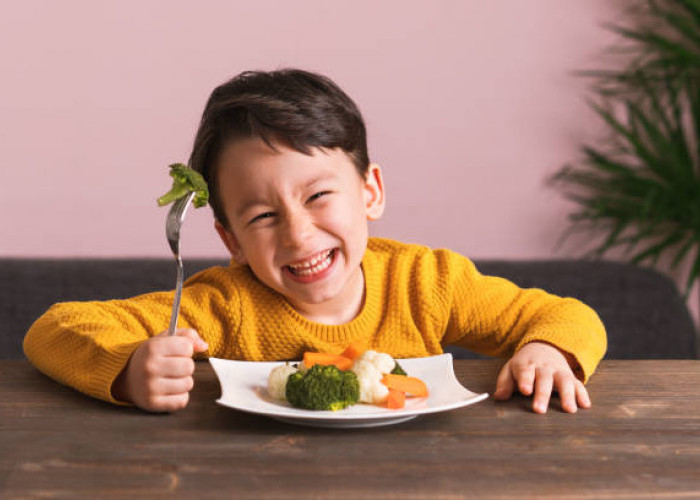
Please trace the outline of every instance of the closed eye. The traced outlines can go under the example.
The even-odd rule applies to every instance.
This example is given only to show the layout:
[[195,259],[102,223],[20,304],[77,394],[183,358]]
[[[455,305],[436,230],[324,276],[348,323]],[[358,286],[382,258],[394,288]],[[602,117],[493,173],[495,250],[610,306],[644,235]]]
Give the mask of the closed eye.
[[314,201],[320,198],[325,195],[327,195],[331,193],[331,191],[322,191],[312,195],[307,201],[307,203],[313,202]]
[[248,225],[252,224],[261,220],[267,219],[275,216],[276,214],[273,212],[266,212],[253,217],[248,223]]

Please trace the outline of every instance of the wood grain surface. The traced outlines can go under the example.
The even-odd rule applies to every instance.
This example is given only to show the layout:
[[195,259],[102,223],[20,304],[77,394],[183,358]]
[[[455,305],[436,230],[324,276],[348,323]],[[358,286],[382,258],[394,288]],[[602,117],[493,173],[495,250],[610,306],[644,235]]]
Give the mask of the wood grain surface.
[[[423,416],[394,426],[365,429],[334,430],[297,426],[229,409],[215,404],[221,390],[208,362],[197,362],[196,385],[188,408],[173,414],[148,414],[133,408],[116,407],[87,397],[49,380],[24,361],[0,361],[0,498],[114,498],[133,497],[222,498],[332,498],[355,499],[486,498],[700,498],[700,361],[604,361],[588,385],[594,408],[572,415],[561,412],[555,405],[545,416],[530,412],[528,398],[518,396],[503,404],[490,399],[466,408]],[[500,361],[457,360],[454,367],[459,381],[475,392],[492,392]]]

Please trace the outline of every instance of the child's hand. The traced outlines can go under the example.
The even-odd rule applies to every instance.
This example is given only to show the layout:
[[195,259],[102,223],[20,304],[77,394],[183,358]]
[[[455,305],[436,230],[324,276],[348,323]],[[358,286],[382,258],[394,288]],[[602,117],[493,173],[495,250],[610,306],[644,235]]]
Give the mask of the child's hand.
[[189,399],[189,392],[194,386],[193,374],[195,367],[192,357],[194,353],[205,352],[209,346],[201,339],[196,331],[191,329],[178,329],[173,337],[164,332],[144,342],[132,354],[125,368],[114,382],[112,392],[115,399],[132,403],[145,410],[156,412],[165,412],[174,411],[185,407]]
[[505,400],[510,398],[516,387],[522,394],[530,396],[534,391],[533,404],[533,411],[540,413],[546,412],[553,389],[559,392],[562,409],[567,412],[573,413],[577,411],[577,407],[589,408],[591,404],[586,388],[581,381],[576,378],[563,353],[556,348],[548,344],[540,342],[530,342],[522,347],[504,366],[498,376],[494,398],[498,400]]

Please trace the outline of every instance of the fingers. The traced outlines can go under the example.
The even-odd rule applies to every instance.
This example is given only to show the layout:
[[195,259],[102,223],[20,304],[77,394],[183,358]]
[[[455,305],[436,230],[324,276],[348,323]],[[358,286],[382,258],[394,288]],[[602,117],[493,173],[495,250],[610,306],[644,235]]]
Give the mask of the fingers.
[[573,377],[566,377],[558,374],[556,383],[559,394],[562,410],[569,413],[577,413],[577,407],[575,383],[576,379]]
[[186,377],[172,378],[160,378],[149,381],[149,390],[155,397],[177,395],[187,393],[194,387],[194,380],[192,376],[184,376]]
[[515,382],[511,372],[510,363],[506,363],[502,368],[497,378],[496,389],[493,395],[496,400],[507,400],[512,396],[515,386]]
[[151,360],[145,365],[144,370],[147,377],[158,378],[179,378],[192,375],[195,369],[195,362],[189,357],[181,357],[169,356],[167,357],[158,357]]
[[586,409],[591,408],[591,403],[589,395],[587,390],[584,385],[580,380],[575,380],[575,386],[576,400],[578,403],[579,407]]
[[563,412],[574,413],[580,408],[589,408],[591,403],[588,393],[583,383],[576,378],[566,353],[545,342],[532,341],[522,346],[504,366],[497,379],[497,389],[493,396],[497,399],[507,399],[514,391],[514,385],[520,393],[527,396],[533,395],[532,408],[535,413],[545,413],[550,403],[552,393],[557,391]]
[[195,353],[205,352],[208,348],[208,345],[199,335],[194,329],[177,329],[174,335],[168,337],[167,332],[163,332],[156,337],[151,339],[151,348],[155,354],[166,356],[179,356],[190,357]]
[[169,377],[152,377],[141,380],[139,385],[140,389],[137,391],[138,397],[133,402],[142,409],[155,412],[169,412],[178,410],[185,407],[189,399],[189,392],[194,388],[194,378],[190,375],[175,378]]
[[196,330],[192,329],[177,329],[174,336],[186,339],[190,341],[193,351],[198,353],[206,351],[208,348],[208,344],[201,338]]
[[530,363],[520,363],[515,365],[514,370],[514,376],[518,383],[518,390],[525,395],[531,395],[533,391],[536,373],[536,368],[534,364]]
[[563,370],[556,370],[549,366],[539,366],[529,363],[517,363],[507,362],[501,370],[497,378],[496,389],[493,395],[496,400],[505,400],[510,398],[515,390],[526,396],[533,395],[532,410],[536,413],[543,414],[547,412],[553,392],[558,392],[562,410],[568,413],[576,413],[579,408],[590,408],[591,404],[588,392],[582,382],[576,379],[574,375]]
[[190,375],[175,378],[165,377],[152,377],[143,379],[139,381],[139,388],[136,392],[137,397],[135,397],[133,402],[139,407],[148,411],[157,412],[171,412],[184,408],[187,404],[189,400],[189,392],[194,388],[194,378]]
[[187,406],[189,399],[189,392],[179,394],[159,396],[153,398],[149,405],[141,408],[154,412],[173,412],[184,408]]
[[195,364],[192,357],[195,352],[201,352],[209,348],[194,329],[178,329],[174,336],[168,336],[166,332],[150,339],[139,346],[128,363],[125,371],[127,400],[148,411],[163,412],[175,411],[186,406],[189,399],[189,393],[194,385],[193,375],[195,370]]
[[538,413],[546,413],[549,403],[554,383],[554,378],[552,370],[545,367],[541,367],[533,370],[536,374],[533,402],[532,410]]
[[545,413],[553,390],[558,393],[562,411],[569,413],[576,413],[579,408],[587,409],[591,407],[590,399],[587,391],[583,383],[570,374],[559,372],[553,374],[541,369],[536,384],[537,388],[533,400],[533,411],[540,413]]

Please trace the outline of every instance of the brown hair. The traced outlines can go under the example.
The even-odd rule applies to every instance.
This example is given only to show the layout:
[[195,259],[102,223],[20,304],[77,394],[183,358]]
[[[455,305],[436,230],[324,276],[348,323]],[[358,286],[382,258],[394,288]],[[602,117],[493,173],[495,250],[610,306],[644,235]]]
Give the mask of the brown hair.
[[275,150],[274,143],[283,144],[309,156],[314,148],[339,148],[347,154],[361,176],[365,179],[369,164],[366,140],[366,128],[359,110],[353,101],[333,82],[325,76],[297,69],[283,69],[269,72],[257,71],[244,72],[214,89],[205,107],[189,161],[190,167],[199,172],[207,182],[210,192],[210,204],[217,220],[227,228],[228,222],[221,203],[217,180],[217,163],[222,150],[229,142],[238,138],[258,137]]

